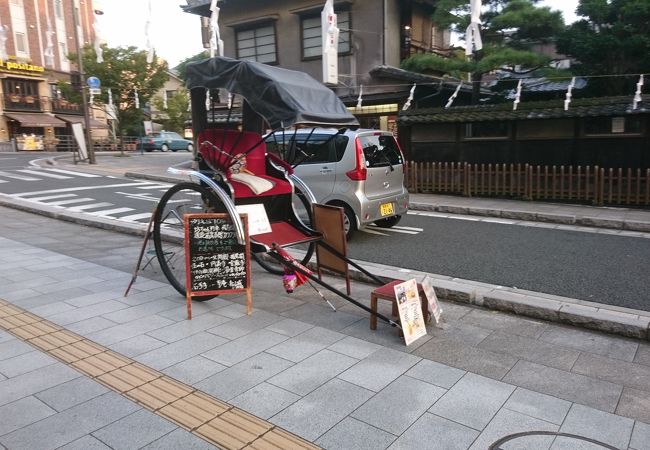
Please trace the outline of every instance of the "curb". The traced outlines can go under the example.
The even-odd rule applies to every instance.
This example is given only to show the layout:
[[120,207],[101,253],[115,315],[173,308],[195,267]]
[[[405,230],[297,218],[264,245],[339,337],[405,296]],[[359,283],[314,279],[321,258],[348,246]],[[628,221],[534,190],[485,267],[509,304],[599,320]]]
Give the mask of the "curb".
[[[438,297],[447,301],[472,305],[528,317],[562,323],[638,339],[650,340],[650,312],[613,306],[605,307],[601,304],[494,285],[468,280],[362,261],[353,260],[386,282],[413,278],[421,279],[426,275],[432,278],[434,287]],[[20,210],[74,223],[137,236],[144,236],[146,224],[130,224],[112,219],[88,216],[81,213],[73,213],[44,205],[36,206],[0,193],[0,205]],[[351,266],[350,277],[354,280],[373,284],[371,279]]]

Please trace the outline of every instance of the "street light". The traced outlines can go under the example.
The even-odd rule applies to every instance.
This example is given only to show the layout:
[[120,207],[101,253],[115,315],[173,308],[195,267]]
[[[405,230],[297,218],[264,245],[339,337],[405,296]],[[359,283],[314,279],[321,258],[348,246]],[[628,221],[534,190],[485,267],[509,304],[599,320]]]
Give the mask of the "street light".
[[84,74],[82,56],[82,49],[80,45],[79,32],[79,13],[78,0],[72,0],[73,4],[73,21],[75,41],[77,52],[77,66],[81,83],[82,109],[84,115],[85,129],[85,135],[89,164],[96,164],[94,149],[92,144],[92,140],[90,124],[90,119],[86,93],[84,86]]

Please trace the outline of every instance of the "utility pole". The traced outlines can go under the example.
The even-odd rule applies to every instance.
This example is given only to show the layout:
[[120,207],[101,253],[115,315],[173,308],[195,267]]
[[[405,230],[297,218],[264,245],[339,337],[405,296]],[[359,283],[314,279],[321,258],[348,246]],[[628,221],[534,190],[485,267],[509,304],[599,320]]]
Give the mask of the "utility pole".
[[85,79],[82,56],[82,48],[80,44],[79,31],[79,0],[71,0],[73,4],[73,21],[75,41],[77,50],[77,66],[80,78],[82,101],[82,110],[84,115],[85,131],[85,137],[88,155],[89,164],[96,164],[96,159],[92,142],[89,109],[85,87]]

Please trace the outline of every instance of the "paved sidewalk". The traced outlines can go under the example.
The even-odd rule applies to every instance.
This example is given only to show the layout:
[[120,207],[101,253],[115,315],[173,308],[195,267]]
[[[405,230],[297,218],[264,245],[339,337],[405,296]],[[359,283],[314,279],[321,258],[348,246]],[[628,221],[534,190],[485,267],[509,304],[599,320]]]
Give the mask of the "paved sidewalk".
[[[116,352],[327,449],[486,449],[497,440],[518,431],[533,433],[511,443],[517,448],[554,450],[588,448],[650,449],[650,343],[484,309],[473,305],[442,301],[444,322],[428,330],[430,334],[406,348],[393,328],[380,325],[375,332],[369,330],[367,313],[343,300],[329,296],[339,309],[335,313],[307,286],[290,296],[284,293],[280,280],[255,267],[253,271],[253,315],[244,315],[244,296],[226,296],[194,305],[194,320],[185,320],[184,300],[166,283],[155,266],[142,273],[128,298],[122,297],[142,241],[138,238],[0,207],[0,298],[104,347]],[[90,448],[211,448],[205,441],[162,416],[162,407],[148,409],[80,372],[5,331],[0,331],[0,445],[9,449]],[[355,281],[352,296],[367,303],[371,287]],[[564,436],[542,435],[538,432],[560,433]],[[389,315],[388,303],[381,310]]]

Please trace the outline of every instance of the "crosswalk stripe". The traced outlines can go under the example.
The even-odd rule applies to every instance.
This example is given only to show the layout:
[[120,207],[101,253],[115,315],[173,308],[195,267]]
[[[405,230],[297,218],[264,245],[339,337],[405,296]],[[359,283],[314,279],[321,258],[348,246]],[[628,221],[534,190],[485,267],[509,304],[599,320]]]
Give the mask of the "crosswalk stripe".
[[8,178],[20,180],[25,181],[40,181],[40,179],[27,176],[23,176],[14,174],[8,172],[0,171],[0,176],[2,176]]
[[137,189],[147,190],[160,189],[165,191],[168,190],[171,185],[172,184],[164,184],[166,185],[161,184],[159,185],[154,185],[137,187]]
[[124,187],[140,186],[144,184],[148,184],[150,183],[136,182],[126,183],[107,185],[95,186],[91,186],[68,188],[55,189],[39,191],[27,192],[12,194],[9,195],[12,197],[24,198],[31,195],[37,195],[54,193],[69,192],[79,191],[86,190],[92,190],[109,188]]
[[16,170],[19,172],[34,175],[48,178],[61,179],[70,179],[73,177],[68,176],[53,174],[42,171],[32,170],[23,169],[19,170]]
[[124,207],[120,208],[117,208],[109,210],[97,211],[87,213],[90,214],[94,216],[99,216],[104,217],[108,216],[125,212],[129,212],[134,210],[133,208]]
[[131,215],[123,216],[119,218],[120,220],[129,221],[136,221],[141,219],[148,218],[147,219],[151,217],[151,213],[138,213],[140,214],[135,214]]
[[68,208],[68,211],[77,212],[84,211],[90,209],[99,208],[109,206],[115,206],[111,203],[107,202],[100,202],[98,203],[94,203],[83,205]]
[[30,198],[29,200],[32,201],[37,201],[41,202],[47,200],[51,200],[65,198],[75,197],[77,195],[75,194],[57,194],[59,195],[55,195],[47,196]]
[[[50,206],[62,206],[71,204],[76,203],[86,202],[90,201],[94,201],[94,199],[92,198],[76,198],[74,199],[66,200],[44,203]],[[32,199],[27,199],[30,200]]]
[[54,172],[59,173],[71,175],[82,177],[93,178],[98,177],[102,177],[102,175],[90,174],[88,173],[71,171],[60,169],[46,168],[48,169],[43,169],[50,172]]
[[0,183],[6,183],[9,181],[4,180],[0,180]]

